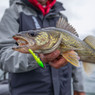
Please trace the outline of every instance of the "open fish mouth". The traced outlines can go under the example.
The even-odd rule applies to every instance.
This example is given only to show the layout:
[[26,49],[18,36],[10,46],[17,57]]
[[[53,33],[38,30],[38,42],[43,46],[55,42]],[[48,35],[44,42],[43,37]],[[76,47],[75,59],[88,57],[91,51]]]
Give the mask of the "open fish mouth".
[[27,40],[24,38],[20,36],[13,36],[13,39],[16,40],[18,46],[16,47],[20,47],[27,46],[29,44]]

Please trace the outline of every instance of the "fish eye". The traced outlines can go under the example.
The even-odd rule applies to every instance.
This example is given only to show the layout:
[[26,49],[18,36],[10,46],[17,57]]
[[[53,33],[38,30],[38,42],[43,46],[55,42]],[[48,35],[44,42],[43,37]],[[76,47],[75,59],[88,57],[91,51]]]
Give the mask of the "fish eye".
[[30,32],[32,33],[28,33],[30,37],[31,36],[34,37],[38,34],[34,32]]

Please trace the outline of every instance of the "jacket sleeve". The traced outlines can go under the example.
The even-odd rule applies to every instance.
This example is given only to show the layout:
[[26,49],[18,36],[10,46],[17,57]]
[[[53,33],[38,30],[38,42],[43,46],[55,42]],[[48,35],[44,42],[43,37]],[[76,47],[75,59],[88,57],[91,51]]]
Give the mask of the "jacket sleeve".
[[13,35],[17,33],[18,33],[19,29],[19,24],[17,20],[19,16],[19,14],[17,8],[18,6],[16,4],[12,5],[9,9],[6,9],[6,10],[2,19],[1,18],[0,27],[0,68],[4,70],[5,71],[15,73],[24,72],[32,70],[38,67],[38,65],[33,58],[31,54],[23,54],[16,51],[13,51],[12,48],[15,44],[15,42],[12,38]]
[[83,70],[81,63],[80,61],[80,67],[78,67],[72,66],[72,72],[73,86],[73,90],[80,92],[84,92],[84,83]]

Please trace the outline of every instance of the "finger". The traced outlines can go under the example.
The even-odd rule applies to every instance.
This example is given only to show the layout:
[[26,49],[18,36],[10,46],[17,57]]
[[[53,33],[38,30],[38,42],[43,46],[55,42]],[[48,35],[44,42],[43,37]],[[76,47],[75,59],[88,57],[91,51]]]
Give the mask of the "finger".
[[67,62],[62,56],[59,60],[55,60],[51,62],[48,63],[53,67],[57,69],[66,65],[67,63]]
[[38,55],[42,61],[42,62],[47,63],[48,61],[44,55],[45,54],[38,54]]
[[55,50],[55,51],[49,54],[45,54],[45,56],[48,61],[49,62],[54,60],[60,55],[60,51],[59,50]]
[[39,56],[44,63],[47,63],[54,60],[55,59],[60,55],[60,51],[59,50],[55,50],[55,51],[49,54],[39,54]]

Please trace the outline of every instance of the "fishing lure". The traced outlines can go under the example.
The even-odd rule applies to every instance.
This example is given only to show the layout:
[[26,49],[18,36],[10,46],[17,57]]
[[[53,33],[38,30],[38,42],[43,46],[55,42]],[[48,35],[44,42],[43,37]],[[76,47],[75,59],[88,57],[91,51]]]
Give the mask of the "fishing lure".
[[30,49],[28,49],[29,51],[32,55],[40,67],[44,68],[44,64],[43,63],[37,55]]

